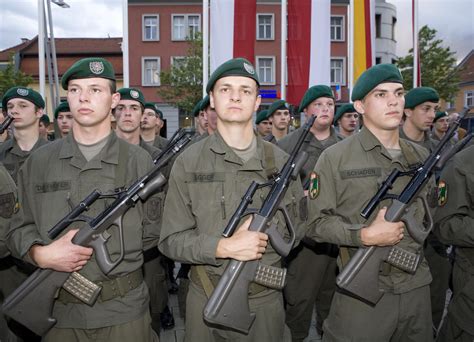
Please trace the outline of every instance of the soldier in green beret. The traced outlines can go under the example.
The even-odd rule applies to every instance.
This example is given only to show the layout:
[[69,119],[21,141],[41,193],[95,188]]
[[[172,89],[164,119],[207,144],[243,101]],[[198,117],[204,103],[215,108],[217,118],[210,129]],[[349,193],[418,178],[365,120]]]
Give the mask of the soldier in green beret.
[[[400,138],[405,139],[424,147],[431,152],[435,149],[438,141],[432,138],[430,131],[437,112],[439,108],[439,95],[436,90],[430,87],[419,87],[411,90],[405,95],[404,123],[400,130]],[[430,233],[427,239],[424,250],[424,254],[430,268],[433,279],[430,285],[432,317],[434,330],[437,331],[442,319],[445,307],[446,299],[446,295],[449,285],[449,280],[451,273],[451,265],[447,253],[447,246],[441,243],[433,233]]]
[[43,114],[40,118],[39,123],[39,134],[40,138],[45,139],[43,140],[48,140],[48,131],[50,123],[50,120],[48,115],[47,114]]
[[286,101],[282,100],[277,100],[270,106],[268,110],[267,115],[271,124],[272,131],[269,135],[265,137],[265,140],[276,144],[280,140],[285,137],[288,133],[288,129],[290,122],[291,118],[289,110],[289,105]]
[[474,341],[474,327],[473,323],[474,313],[474,189],[474,147],[472,143],[469,147],[455,155],[442,172],[438,186],[438,206],[434,219],[435,223],[434,232],[444,244],[452,245],[455,249],[452,280],[453,286],[453,295],[448,308],[448,312],[439,333],[437,341]]
[[157,108],[155,103],[147,102],[146,101],[141,122],[141,136],[145,142],[156,147],[161,150],[165,148],[169,141],[161,135],[161,130],[164,125],[163,116],[162,111]]
[[[317,331],[321,333],[323,321],[328,315],[333,294],[335,290],[336,265],[337,247],[326,243],[316,243],[310,239],[304,238],[299,246],[288,256],[288,280],[285,288],[286,312],[286,323],[290,328],[293,341],[303,341],[308,334],[315,303],[317,316]],[[299,112],[303,112],[306,118],[317,116],[309,134],[306,139],[302,149],[307,152],[308,158],[300,172],[300,178],[310,199],[314,199],[308,189],[311,177],[311,173],[320,155],[325,149],[341,140],[332,125],[334,117],[335,102],[333,93],[330,87],[325,85],[317,85],[309,88],[300,103]],[[301,128],[291,133],[278,142],[278,146],[289,154],[292,150],[302,132]]]
[[65,137],[71,130],[73,122],[73,117],[68,104],[67,101],[64,101],[59,104],[54,113],[55,121],[56,119],[57,123],[61,136],[61,138]]
[[[191,264],[190,282],[186,306],[185,341],[281,341],[284,330],[283,292],[253,283],[250,284],[248,297],[240,300],[249,301],[250,309],[257,314],[247,336],[225,328],[208,325],[203,319],[202,312],[209,296],[231,258],[242,261],[257,260],[267,265],[279,265],[282,259],[268,242],[267,234],[248,231],[250,219],[245,220],[230,238],[222,238],[222,232],[252,181],[266,182],[274,170],[282,167],[287,157],[278,147],[262,140],[253,130],[252,118],[260,103],[258,76],[252,64],[245,59],[237,58],[226,62],[214,71],[207,86],[211,107],[215,108],[217,115],[217,131],[212,135],[193,144],[177,157],[171,173],[159,246],[160,250],[172,259]],[[298,217],[300,200],[304,199],[299,180],[290,185],[281,206],[291,206],[290,215],[295,225],[298,240],[304,232],[304,226]],[[266,190],[258,189],[253,199],[252,207],[259,208]],[[278,214],[277,230],[285,231],[284,218]]]
[[[364,126],[360,132],[330,147],[322,153],[314,169],[317,186],[313,188],[317,200],[309,201],[308,229],[306,236],[320,242],[328,242],[340,245],[338,263],[342,270],[358,247],[367,246],[396,246],[402,250],[419,255],[421,261],[415,273],[410,274],[388,264],[381,266],[378,278],[378,285],[385,293],[374,307],[347,293],[336,291],[332,303],[330,313],[323,326],[323,341],[433,341],[429,284],[431,280],[430,271],[422,252],[423,246],[406,233],[403,222],[389,222],[385,220],[386,207],[391,201],[382,201],[367,222],[360,216],[360,212],[377,191],[381,181],[395,168],[405,172],[426,159],[428,152],[424,148],[399,138],[399,125],[402,118],[405,101],[402,75],[397,68],[390,64],[380,64],[366,70],[358,79],[352,93],[355,110],[363,116]],[[423,225],[425,211],[421,201],[416,201],[409,209],[416,213],[414,219],[417,225]],[[411,177],[403,177],[395,182],[390,192],[397,194],[407,185]],[[419,193],[423,196],[430,190],[428,186]]]
[[257,113],[256,118],[255,125],[256,123],[256,129],[258,133],[261,137],[265,137],[271,134],[272,128],[272,124],[268,118],[268,110],[261,110],[261,111]]
[[443,111],[437,111],[433,122],[432,137],[434,140],[439,141],[443,138],[447,131],[449,127],[449,118],[447,113]]
[[[156,247],[159,235],[159,212],[151,211],[140,203],[123,214],[124,260],[106,275],[101,271],[95,258],[91,258],[93,250],[70,242],[82,224],[75,223],[60,237],[52,241],[48,236],[47,231],[67,214],[95,189],[103,193],[113,193],[115,189],[128,186],[146,173],[153,165],[150,155],[139,147],[118,138],[111,128],[111,110],[117,106],[120,100],[120,94],[116,92],[115,74],[111,63],[103,58],[92,57],[79,60],[64,73],[61,83],[67,94],[67,98],[74,120],[71,132],[64,138],[51,143],[32,153],[18,174],[20,200],[18,213],[13,216],[11,227],[7,235],[7,243],[12,255],[40,267],[63,272],[78,272],[91,281],[102,286],[99,298],[92,306],[88,306],[61,288],[54,303],[53,316],[58,322],[42,339],[47,342],[66,341],[95,341],[99,338],[105,341],[157,341],[159,337],[152,331],[149,310],[149,296],[147,287],[143,280],[143,250]],[[112,257],[121,251],[118,230],[111,228],[107,248]],[[110,199],[102,198],[89,205],[87,216],[95,217],[111,203]]]
[[414,142],[422,146],[431,151],[435,148],[437,142],[431,138],[430,130],[434,120],[436,112],[439,108],[439,96],[435,89],[428,87],[420,87],[410,90],[405,96],[405,104],[404,117],[405,119],[403,125],[400,129],[400,137],[407,140]]
[[208,126],[207,118],[204,111],[201,111],[201,104],[202,100],[198,101],[193,109],[192,114],[195,119],[195,124],[196,124],[198,136],[199,135],[207,134],[207,130]]
[[338,109],[334,118],[334,125],[338,127],[338,133],[341,138],[345,138],[351,136],[359,131],[359,115],[352,104],[347,104],[341,105]]
[[209,95],[206,95],[200,103],[200,112],[203,112],[208,124],[207,127],[207,135],[211,135],[215,133],[217,129],[217,114],[215,110],[211,105],[210,103],[210,99]]

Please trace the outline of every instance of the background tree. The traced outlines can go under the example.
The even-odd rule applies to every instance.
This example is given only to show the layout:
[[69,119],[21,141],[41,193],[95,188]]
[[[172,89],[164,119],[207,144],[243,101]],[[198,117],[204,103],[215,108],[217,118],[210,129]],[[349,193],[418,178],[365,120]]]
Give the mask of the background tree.
[[[460,80],[459,71],[456,67],[456,61],[455,52],[452,52],[449,47],[442,47],[443,40],[436,39],[436,29],[431,29],[425,25],[420,29],[418,37],[419,41],[419,46],[421,73],[421,82],[422,86],[428,86],[437,90],[441,98],[447,101],[451,101],[459,89],[458,84]],[[404,86],[406,90],[413,88],[413,49],[410,49],[407,56],[399,58],[396,62],[397,66],[401,69],[404,80]]]
[[2,98],[5,92],[10,88],[16,86],[26,86],[33,81],[32,77],[20,71],[17,71],[12,61],[14,56],[10,56],[10,61],[7,66],[4,70],[0,70],[0,98]]
[[157,93],[164,101],[187,112],[191,112],[196,103],[202,99],[202,37],[200,33],[196,33],[193,38],[187,38],[189,46],[188,52],[186,57],[171,66],[171,69],[160,72],[161,85]]

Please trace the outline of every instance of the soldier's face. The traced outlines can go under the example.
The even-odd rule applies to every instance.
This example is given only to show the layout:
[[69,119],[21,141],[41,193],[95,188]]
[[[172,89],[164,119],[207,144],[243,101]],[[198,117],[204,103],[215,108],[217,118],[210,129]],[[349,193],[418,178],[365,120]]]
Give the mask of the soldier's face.
[[355,102],[354,106],[359,113],[363,114],[364,118],[364,126],[366,126],[370,129],[385,130],[394,130],[399,128],[399,125],[402,118],[405,101],[404,96],[404,90],[402,85],[398,83],[382,83],[375,87],[370,93],[366,95],[364,99]]
[[227,76],[218,80],[214,86],[213,90],[210,94],[211,107],[215,109],[218,118],[218,122],[229,123],[249,123],[252,119],[252,115],[259,107],[261,100],[260,96],[259,96],[256,82],[251,78],[239,76]]
[[342,129],[347,132],[353,132],[358,128],[359,124],[359,114],[355,112],[351,113],[344,113],[340,119],[339,120],[339,124],[341,128]]
[[43,110],[41,109],[36,110],[35,105],[30,101],[19,98],[14,98],[9,100],[7,104],[7,110],[8,114],[14,118],[13,125],[15,129],[20,129],[28,128],[32,126],[39,126],[38,120],[43,115]]
[[269,120],[263,120],[257,125],[257,129],[261,136],[266,136],[272,133],[272,122]]
[[289,110],[285,109],[283,110],[278,110],[274,112],[270,118],[271,124],[272,122],[272,127],[276,128],[278,130],[283,131],[287,129],[290,122],[290,115]]
[[68,86],[67,100],[75,122],[77,122],[79,126],[92,127],[99,125],[110,126],[110,115],[111,109],[116,107],[120,99],[120,93],[111,93],[109,80],[101,78],[86,78],[84,79],[78,79],[70,80]]
[[320,97],[309,104],[304,111],[305,111],[307,117],[316,115],[317,117],[312,127],[329,127],[333,124],[335,104],[333,99],[328,97]]
[[434,102],[425,102],[412,109],[405,109],[406,121],[410,121],[414,127],[420,131],[428,131],[431,127],[433,123],[435,116],[436,112],[439,108],[439,104]]
[[70,132],[73,122],[73,117],[71,112],[62,112],[58,113],[57,121],[60,132],[62,136],[66,135]]
[[138,101],[132,100],[120,100],[120,101],[116,108],[114,113],[117,123],[117,129],[123,132],[127,133],[131,133],[139,130],[142,117],[142,109],[141,105]]
[[198,116],[197,118],[198,124],[202,131],[207,131],[208,125],[208,116],[206,112],[204,111],[200,111]]
[[442,117],[436,121],[434,125],[435,129],[436,130],[443,133],[447,132],[449,125],[449,121],[448,117]]
[[148,108],[144,110],[141,120],[141,128],[144,129],[155,129],[157,125],[157,120],[159,120],[156,115],[154,111]]

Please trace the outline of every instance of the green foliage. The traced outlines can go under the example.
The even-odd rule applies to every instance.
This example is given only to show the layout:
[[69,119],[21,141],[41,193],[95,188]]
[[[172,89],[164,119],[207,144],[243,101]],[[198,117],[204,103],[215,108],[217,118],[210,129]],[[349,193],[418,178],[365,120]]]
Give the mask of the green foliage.
[[172,66],[169,70],[165,70],[160,73],[161,85],[158,91],[158,95],[166,102],[175,106],[187,112],[191,112],[196,103],[201,100],[202,96],[202,37],[200,33],[196,33],[195,37],[187,39],[189,46],[187,56]]
[[20,71],[15,70],[15,67],[12,61],[12,58],[10,58],[10,62],[7,65],[6,69],[0,71],[0,100],[4,94],[9,88],[17,86],[27,86],[33,81],[32,77]]
[[[442,46],[443,41],[436,38],[436,29],[431,29],[425,25],[420,29],[418,37],[419,41],[419,48],[421,72],[421,85],[431,87],[437,90],[441,98],[447,101],[451,101],[455,96],[459,89],[458,84],[460,80],[459,71],[456,67],[456,61],[455,52],[452,52],[449,47],[446,48]],[[396,65],[401,69],[404,80],[404,86],[406,90],[410,90],[413,86],[413,49],[410,49],[408,55],[400,58],[396,61]]]

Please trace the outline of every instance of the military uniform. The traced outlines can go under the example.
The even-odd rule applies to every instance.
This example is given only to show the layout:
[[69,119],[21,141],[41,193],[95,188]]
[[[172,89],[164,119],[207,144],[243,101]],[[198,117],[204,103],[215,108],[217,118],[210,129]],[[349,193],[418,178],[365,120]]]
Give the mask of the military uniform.
[[442,173],[439,185],[439,205],[435,217],[435,232],[442,242],[455,246],[455,256],[453,270],[453,298],[448,308],[448,312],[438,337],[438,341],[474,341],[474,335],[474,212],[474,162],[472,157],[474,152],[474,146],[470,146],[457,154],[451,162],[447,165]]
[[[103,193],[111,192],[115,188],[129,185],[147,172],[153,165],[147,153],[140,148],[119,140],[113,131],[108,138],[106,145],[92,160],[86,161],[71,132],[66,138],[53,142],[32,154],[24,164],[18,175],[19,183],[20,211],[13,217],[11,230],[7,236],[8,245],[14,256],[29,260],[28,251],[35,244],[43,245],[52,242],[47,235],[47,231],[96,188]],[[105,332],[98,328],[115,327],[123,334],[122,340],[135,340],[152,341],[154,334],[150,328],[149,305],[149,294],[142,275],[143,250],[155,246],[160,232],[156,223],[159,214],[156,208],[147,204],[129,209],[123,216],[125,255],[123,261],[106,276],[102,272],[93,256],[79,272],[93,282],[102,283],[103,289],[97,302],[91,307],[80,302],[62,289],[59,294],[59,298],[55,302],[53,314],[58,324],[45,336],[45,341],[60,341],[88,334],[84,329],[98,329],[97,334]],[[110,229],[111,237],[106,244],[112,261],[118,257],[120,249],[117,227]],[[99,199],[91,207],[86,214],[93,217],[99,214],[111,200],[107,199]],[[136,328],[125,333],[121,330],[125,326],[132,326]],[[79,228],[84,224],[77,222],[73,226]],[[146,225],[144,217],[151,223]],[[124,290],[115,290],[124,286]],[[146,329],[137,329],[140,325]]]
[[[257,138],[256,155],[244,163],[224,141],[221,135],[217,132],[207,138],[195,143],[178,156],[172,170],[166,202],[159,248],[164,254],[177,261],[193,264],[191,271],[191,280],[186,305],[186,341],[211,341],[225,339],[236,341],[279,341],[283,335],[284,321],[283,300],[281,292],[251,283],[249,299],[250,309],[256,312],[256,317],[248,336],[228,330],[211,328],[203,322],[202,311],[207,299],[200,278],[196,273],[196,265],[204,265],[205,271],[215,287],[228,262],[224,259],[216,259],[215,252],[223,230],[242,199],[243,195],[252,181],[267,182],[272,159],[274,167],[280,169],[288,157],[280,149]],[[299,220],[300,212],[300,202],[304,197],[299,181],[291,183],[282,205],[286,206],[297,230],[297,239],[302,237],[304,227]],[[281,258],[269,244],[261,260],[265,265],[281,265]],[[257,190],[251,208],[259,208],[268,188]],[[279,221],[278,229],[282,235],[288,231],[282,224],[282,217],[278,214]]]
[[152,145],[157,148],[161,150],[164,150],[167,145],[169,141],[165,138],[160,135],[156,135],[156,136],[154,140]]
[[[316,302],[317,320],[317,329],[321,333],[322,323],[329,313],[332,297],[334,293],[337,267],[336,263],[337,247],[327,243],[317,243],[305,237],[299,247],[294,249],[288,258],[288,279],[284,290],[286,303],[286,323],[290,327],[294,341],[302,340],[308,335],[314,307]],[[308,157],[300,172],[300,176],[306,190],[310,174],[322,152],[328,147],[342,140],[336,133],[335,129],[331,127],[330,135],[324,145],[310,133],[306,138],[302,149],[308,153]],[[301,127],[278,142],[279,146],[289,154],[302,133]]]
[[[355,247],[361,247],[360,229],[367,225],[359,213],[378,190],[380,184],[393,169],[407,170],[426,158],[428,152],[423,148],[402,139],[400,141],[402,156],[394,159],[376,137],[364,127],[359,134],[349,137],[324,151],[316,164],[315,170],[319,180],[319,194],[316,199],[309,202],[308,236],[316,241],[327,241],[341,246],[338,262],[343,267],[349,259],[343,256],[355,253]],[[329,315],[324,324],[323,341],[428,341],[432,339],[431,322],[431,314],[429,285],[431,277],[426,260],[422,260],[415,274],[411,275],[384,263],[379,276],[379,287],[386,291],[381,300],[373,307],[336,290]],[[415,242],[408,233],[397,246],[414,253],[422,254],[422,246]],[[410,178],[405,176],[395,182],[392,193],[400,193]],[[425,214],[420,202],[416,201],[416,221],[421,223]],[[369,221],[373,219],[380,208],[388,205],[390,201],[383,201],[377,208]],[[428,191],[427,186],[422,193]]]

